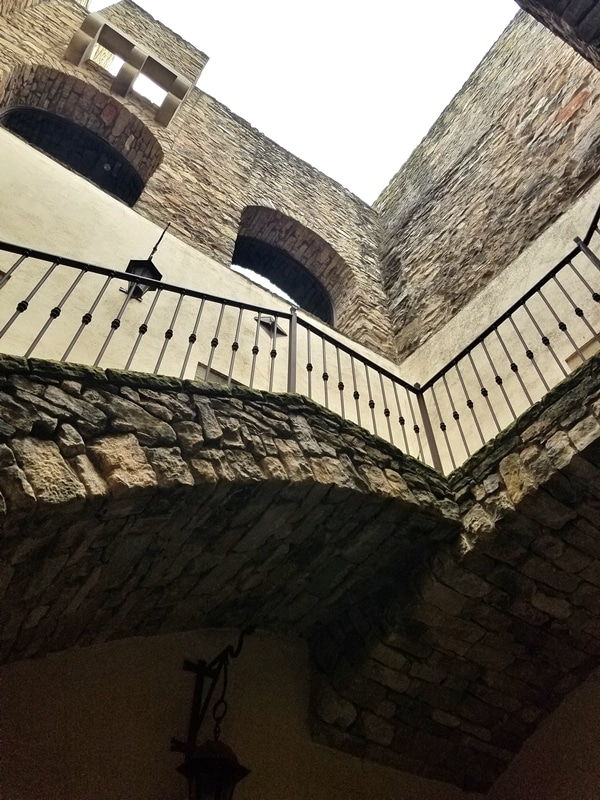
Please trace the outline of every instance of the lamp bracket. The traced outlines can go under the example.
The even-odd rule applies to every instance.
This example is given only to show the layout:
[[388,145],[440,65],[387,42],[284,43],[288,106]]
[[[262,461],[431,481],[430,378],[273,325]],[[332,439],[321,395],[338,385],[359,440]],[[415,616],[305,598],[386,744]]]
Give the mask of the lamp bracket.
[[219,699],[213,704],[213,717],[215,721],[214,733],[215,739],[219,739],[220,729],[220,724],[227,710],[227,705],[225,698],[227,687],[228,669],[229,661],[238,657],[242,649],[245,637],[254,632],[255,626],[248,626],[241,631],[235,648],[229,645],[225,648],[209,663],[203,660],[192,661],[186,658],[183,663],[183,669],[196,674],[187,738],[185,742],[175,738],[171,740],[171,750],[185,753],[189,757],[196,751],[198,734],[207,714],[215,690],[222,676],[223,686]]

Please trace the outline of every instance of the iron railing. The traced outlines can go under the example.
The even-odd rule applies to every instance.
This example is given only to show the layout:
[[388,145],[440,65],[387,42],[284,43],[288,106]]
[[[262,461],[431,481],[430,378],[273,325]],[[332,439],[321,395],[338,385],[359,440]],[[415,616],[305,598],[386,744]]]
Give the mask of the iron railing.
[[[261,390],[298,392],[395,444],[399,448],[442,471],[451,471],[548,391],[600,345],[600,260],[591,244],[599,232],[600,208],[583,240],[524,295],[422,386],[404,381],[391,364],[380,363],[363,348],[295,310],[262,307],[1,242],[0,247],[0,348],[6,353],[66,361],[247,386]],[[149,289],[140,304],[135,299],[140,285]]]

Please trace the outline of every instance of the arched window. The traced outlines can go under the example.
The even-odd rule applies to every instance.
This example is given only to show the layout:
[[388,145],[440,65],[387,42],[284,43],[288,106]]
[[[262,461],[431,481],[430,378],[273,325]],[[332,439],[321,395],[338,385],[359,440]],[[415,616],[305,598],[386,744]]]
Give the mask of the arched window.
[[154,133],[133,113],[114,98],[77,77],[43,65],[20,65],[13,70],[0,93],[0,125],[19,136],[129,205],[136,202],[148,180],[163,160],[163,150]]
[[21,106],[8,109],[0,114],[0,125],[46,153],[64,165],[91,181],[100,188],[131,206],[135,204],[145,186],[141,177],[129,162],[113,147],[105,140],[85,127],[65,118],[42,109]]
[[293,299],[299,306],[330,325],[335,324],[335,309],[333,299],[337,290],[332,278],[334,272],[341,276],[344,272],[342,260],[328,243],[308,228],[292,218],[274,209],[260,206],[249,206],[243,211],[232,260],[233,265],[246,268],[267,279]]
[[267,279],[280,289],[302,308],[329,324],[333,324],[333,308],[328,294],[316,278],[299,262],[282,249],[262,241],[245,236],[238,236],[233,254],[232,263],[245,268]]

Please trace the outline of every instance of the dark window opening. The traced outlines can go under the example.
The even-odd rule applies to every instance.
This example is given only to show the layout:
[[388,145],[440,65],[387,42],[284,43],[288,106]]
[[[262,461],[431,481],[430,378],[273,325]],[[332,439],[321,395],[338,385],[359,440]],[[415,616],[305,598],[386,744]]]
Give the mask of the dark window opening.
[[300,263],[281,249],[253,238],[239,235],[237,239],[232,260],[234,264],[248,269],[269,280],[297,302],[301,307],[328,324],[333,325],[333,309],[331,301],[326,291],[312,274]]
[[18,107],[7,110],[0,115],[0,125],[23,139],[90,181],[103,190],[131,206],[137,201],[144,187],[141,177],[128,161],[104,139],[75,122],[42,109],[26,107]]

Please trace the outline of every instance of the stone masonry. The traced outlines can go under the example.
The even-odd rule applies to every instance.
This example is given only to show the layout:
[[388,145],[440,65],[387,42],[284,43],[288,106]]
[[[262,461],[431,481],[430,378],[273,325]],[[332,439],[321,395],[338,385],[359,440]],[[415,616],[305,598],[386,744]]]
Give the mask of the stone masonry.
[[447,540],[416,583],[407,582],[401,561],[395,582],[340,615],[334,624],[315,626],[311,639],[315,665],[313,731],[318,740],[359,756],[485,792],[542,719],[600,663],[600,361],[597,356],[448,478],[460,509],[463,528],[461,540]]
[[[199,89],[193,88],[168,128],[154,122],[156,107],[134,92],[120,99],[110,96],[111,76],[93,61],[77,68],[64,59],[66,48],[87,12],[79,3],[64,1],[36,4],[10,16],[10,24],[0,22],[0,107],[23,103],[49,109],[60,100],[59,113],[71,117],[84,112],[83,124],[92,127],[125,155],[129,154],[147,184],[135,209],[161,226],[171,222],[171,231],[226,267],[230,266],[244,208],[274,209],[292,222],[273,245],[289,253],[308,230],[316,241],[326,242],[326,251],[317,263],[331,265],[325,287],[332,295],[338,330],[386,357],[395,353],[377,252],[379,224],[376,212],[335,182],[286,151]],[[103,11],[112,24],[132,33],[144,29],[144,42],[151,44],[159,59],[188,75],[205,57],[133,3],[127,0]],[[293,255],[308,271],[313,271],[312,254]],[[80,82],[84,84],[87,103],[81,103]],[[36,77],[47,74],[53,77],[45,84]]]
[[596,69],[524,12],[520,12],[374,204],[382,223],[382,267],[399,354],[412,353],[507,266],[597,179],[600,150],[600,75]]
[[356,426],[298,396],[267,395],[244,388],[230,389],[179,380],[4,357],[0,364],[0,499],[4,519],[1,575],[0,650],[4,659],[18,659],[72,646],[99,642],[111,638],[214,626],[254,625],[303,631],[317,620],[329,621],[348,603],[374,590],[387,566],[412,553],[415,567],[426,562],[442,540],[458,535],[458,512],[442,477]]
[[481,791],[490,786],[546,714],[600,663],[600,602],[598,506],[600,502],[600,358],[596,356],[447,479],[356,426],[296,395],[278,395],[143,375],[7,357],[0,360],[0,486],[3,513],[0,632],[2,658],[14,660],[121,637],[206,627],[254,625],[307,635],[314,658],[312,731],[317,741],[377,762]]
[[600,7],[597,0],[516,0],[521,7],[565,41],[598,69],[600,65]]

